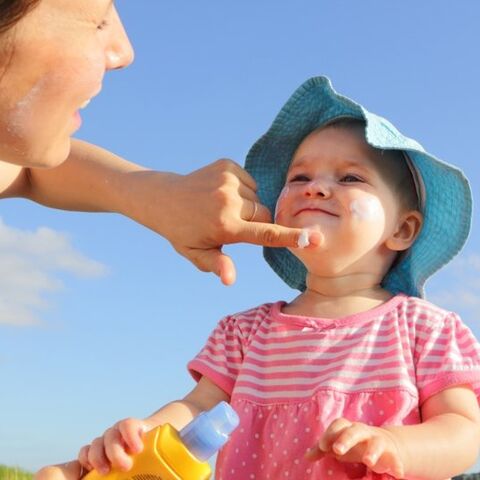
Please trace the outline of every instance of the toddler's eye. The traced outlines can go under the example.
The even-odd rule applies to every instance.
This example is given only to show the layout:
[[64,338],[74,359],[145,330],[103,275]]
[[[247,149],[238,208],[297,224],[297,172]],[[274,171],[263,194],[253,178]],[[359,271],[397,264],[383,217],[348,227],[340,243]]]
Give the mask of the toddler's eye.
[[307,176],[303,174],[298,174],[289,179],[289,183],[296,182],[306,182],[310,181],[310,178]]
[[352,174],[348,174],[341,177],[340,181],[343,183],[348,183],[363,182],[363,179],[356,175]]

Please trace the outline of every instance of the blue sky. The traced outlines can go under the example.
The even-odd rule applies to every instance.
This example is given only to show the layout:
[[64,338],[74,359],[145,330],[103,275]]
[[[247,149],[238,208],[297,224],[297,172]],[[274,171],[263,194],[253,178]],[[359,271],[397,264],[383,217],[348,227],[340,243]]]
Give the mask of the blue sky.
[[[439,157],[462,168],[470,180],[477,206],[480,199],[480,172],[478,147],[480,99],[480,70],[478,56],[480,2],[463,0],[453,6],[449,0],[386,2],[379,0],[218,1],[116,0],[136,51],[136,61],[127,71],[109,73],[102,92],[83,113],[84,124],[77,137],[102,145],[129,159],[156,169],[187,173],[223,156],[242,163],[251,144],[265,131],[286,99],[306,78],[323,73],[330,76],[336,89],[364,104],[369,110],[384,116]],[[227,247],[237,264],[238,278],[234,287],[223,287],[215,276],[198,272],[159,236],[118,215],[73,213],[51,210],[14,198],[0,203],[0,374],[3,386],[0,398],[0,462],[30,469],[73,458],[80,447],[122,417],[147,415],[165,403],[183,395],[193,386],[184,364],[200,349],[207,335],[222,316],[267,301],[294,298],[295,292],[284,286],[261,259],[261,248],[247,245]],[[428,298],[457,311],[480,338],[480,226],[476,212],[471,236],[461,256],[427,284]]]

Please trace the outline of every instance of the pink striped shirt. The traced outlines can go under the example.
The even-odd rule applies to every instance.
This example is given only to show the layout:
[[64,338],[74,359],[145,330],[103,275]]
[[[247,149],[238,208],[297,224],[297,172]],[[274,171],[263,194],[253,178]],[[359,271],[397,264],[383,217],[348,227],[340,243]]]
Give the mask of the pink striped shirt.
[[317,441],[331,422],[340,417],[377,426],[415,424],[420,422],[420,404],[446,387],[468,384],[480,395],[480,347],[472,333],[456,315],[417,298],[398,295],[382,305],[369,311],[337,319],[325,319],[284,314],[281,310],[284,302],[268,304],[222,319],[199,354],[187,366],[196,380],[204,375],[230,395],[232,405],[240,415],[241,424],[217,459],[216,478],[220,480],[248,479],[391,478],[368,472],[363,465],[346,465],[329,458],[313,463],[303,459],[305,451]]

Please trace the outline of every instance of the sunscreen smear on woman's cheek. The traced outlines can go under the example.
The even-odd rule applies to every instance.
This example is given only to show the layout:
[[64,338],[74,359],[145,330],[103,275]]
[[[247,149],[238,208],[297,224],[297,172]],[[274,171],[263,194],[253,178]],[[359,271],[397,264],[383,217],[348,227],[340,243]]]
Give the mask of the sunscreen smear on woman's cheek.
[[43,86],[44,80],[40,79],[37,83],[35,83],[25,95],[16,102],[13,108],[10,112],[8,122],[8,131],[12,134],[19,135],[22,130],[28,122],[32,114],[32,110],[34,102],[41,93]]
[[362,198],[353,200],[350,205],[350,211],[354,217],[361,221],[367,221],[374,222],[382,220],[384,217],[384,212],[382,206],[378,200],[372,196],[367,198]]

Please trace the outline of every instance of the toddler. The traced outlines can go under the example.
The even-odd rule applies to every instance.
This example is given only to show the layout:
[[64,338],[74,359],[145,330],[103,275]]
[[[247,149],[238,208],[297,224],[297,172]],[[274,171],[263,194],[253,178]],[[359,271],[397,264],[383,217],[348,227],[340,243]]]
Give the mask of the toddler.
[[426,153],[419,144],[399,133],[390,123],[335,92],[324,76],[307,80],[286,103],[269,130],[250,150],[245,168],[257,179],[259,197],[275,214],[276,223],[305,230],[299,249],[265,249],[265,259],[288,285],[302,292],[292,302],[274,301],[222,319],[199,354],[187,366],[198,384],[183,400],[170,403],[144,420],[127,419],[119,422],[79,452],[79,461],[85,469],[130,468],[130,455],[142,449],[142,431],[168,421],[179,429],[198,413],[226,399],[240,415],[241,423],[217,458],[216,478],[220,480],[341,479],[444,479],[465,471],[477,458],[480,438],[478,401],[480,374],[480,350],[476,339],[455,313],[446,311],[423,299],[425,280],[461,250],[469,232],[472,204],[469,186],[461,172]]

